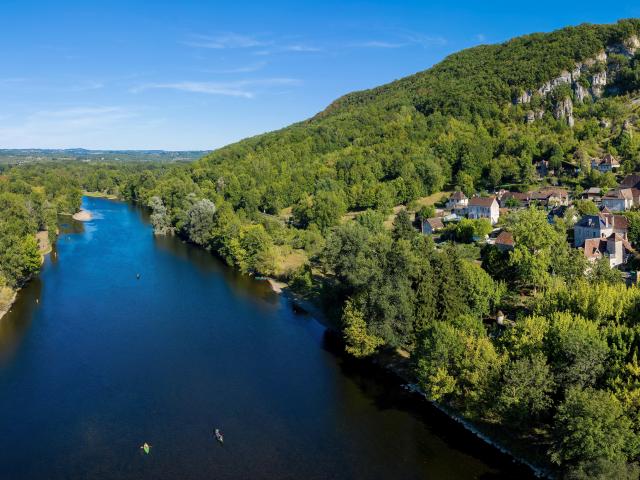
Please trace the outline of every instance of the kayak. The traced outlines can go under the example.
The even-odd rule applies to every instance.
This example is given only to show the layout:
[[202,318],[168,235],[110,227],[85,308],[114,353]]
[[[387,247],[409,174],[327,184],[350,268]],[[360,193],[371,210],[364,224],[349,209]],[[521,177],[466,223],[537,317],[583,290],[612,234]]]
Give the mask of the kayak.
[[224,438],[222,433],[221,433],[219,429],[215,429],[215,436],[217,440],[221,443],[225,442],[224,441]]

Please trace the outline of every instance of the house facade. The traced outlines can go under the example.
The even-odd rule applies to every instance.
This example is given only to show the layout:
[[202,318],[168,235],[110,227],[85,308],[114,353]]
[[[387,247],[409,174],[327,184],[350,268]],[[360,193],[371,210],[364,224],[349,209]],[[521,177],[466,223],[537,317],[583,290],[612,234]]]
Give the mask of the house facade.
[[586,239],[605,239],[609,237],[613,234],[619,234],[622,238],[627,239],[628,223],[628,219],[621,215],[615,215],[610,213],[602,212],[597,215],[587,215],[578,221],[574,227],[574,247],[584,247]]
[[594,238],[585,240],[584,247],[584,253],[586,258],[591,262],[595,262],[600,259],[605,258],[607,259],[610,267],[613,268],[626,263],[632,251],[632,248],[627,240],[618,234],[613,234],[605,239],[599,238]]
[[625,211],[630,209],[634,204],[634,198],[632,188],[618,188],[606,193],[601,200],[601,204],[609,210],[614,211]]
[[444,228],[444,224],[442,218],[438,217],[428,218],[422,219],[421,225],[422,223],[421,229],[422,233],[426,235],[430,235]]
[[479,219],[484,218],[489,219],[492,225],[497,223],[500,215],[498,202],[495,197],[473,197],[468,201],[467,214],[468,218],[473,219]]
[[450,210],[466,209],[469,200],[463,192],[459,191],[455,191],[449,198],[446,204],[446,208]]
[[597,159],[595,158],[591,160],[591,168],[599,171],[603,173],[612,172],[616,170],[621,166],[618,160],[610,154],[606,154],[602,159]]

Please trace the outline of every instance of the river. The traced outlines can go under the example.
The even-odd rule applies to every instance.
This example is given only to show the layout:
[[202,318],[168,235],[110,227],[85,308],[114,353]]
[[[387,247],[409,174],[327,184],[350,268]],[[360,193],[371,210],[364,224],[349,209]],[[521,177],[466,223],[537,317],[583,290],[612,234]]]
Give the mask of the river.
[[[95,220],[82,224],[67,219],[53,254],[48,257],[40,275],[22,290],[11,312],[0,323],[0,476],[3,480],[94,479],[481,479],[529,478],[528,472],[493,450],[379,371],[341,355],[324,328],[310,316],[294,313],[287,299],[271,292],[267,284],[235,273],[210,254],[171,237],[153,237],[146,212],[128,204],[96,198],[84,198],[84,207],[95,214]],[[216,426],[225,432],[225,445],[218,444],[211,433]],[[146,441],[153,447],[147,456],[139,448]]]

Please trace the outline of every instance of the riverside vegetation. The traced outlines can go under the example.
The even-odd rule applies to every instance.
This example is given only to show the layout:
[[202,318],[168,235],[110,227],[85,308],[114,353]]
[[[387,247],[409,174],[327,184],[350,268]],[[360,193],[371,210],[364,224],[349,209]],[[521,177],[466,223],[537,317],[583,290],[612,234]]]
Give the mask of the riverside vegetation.
[[74,177],[67,172],[44,169],[27,171],[16,168],[4,173],[0,169],[0,312],[5,313],[14,297],[16,291],[38,271],[42,263],[41,252],[36,236],[36,232],[46,232],[50,243],[54,241],[57,235],[57,216],[62,213],[72,214],[79,209],[81,200],[81,191]]
[[[498,45],[481,46],[454,54],[429,70],[372,90],[345,95],[312,119],[214,151],[193,164],[157,167],[122,165],[31,166],[21,170],[39,178],[61,168],[84,189],[114,194],[150,206],[156,233],[176,233],[220,256],[230,265],[246,273],[279,276],[289,281],[291,288],[324,304],[329,316],[337,318],[349,353],[362,358],[395,348],[408,354],[415,379],[429,398],[449,406],[471,421],[490,425],[540,448],[543,458],[535,458],[566,478],[637,478],[640,449],[640,367],[638,363],[640,288],[624,286],[617,272],[599,265],[587,270],[583,254],[568,245],[571,214],[550,225],[545,212],[535,208],[518,211],[505,221],[516,242],[512,253],[465,243],[474,235],[452,231],[455,242],[439,244],[416,232],[407,209],[418,210],[421,198],[457,186],[469,195],[505,186],[525,190],[536,182],[535,162],[545,159],[556,173],[540,182],[570,186],[576,195],[589,186],[614,186],[615,175],[589,170],[589,157],[609,152],[621,159],[623,172],[640,171],[640,143],[637,127],[640,87],[639,20],[624,20],[612,25],[583,25],[546,34],[533,34]],[[483,321],[504,309],[516,322],[509,329]],[[582,75],[567,82],[554,80],[574,71],[579,62]],[[638,215],[630,214],[631,233],[640,231]],[[398,209],[390,229],[387,220],[394,206],[408,207]],[[486,229],[479,221],[460,229]],[[607,71],[605,86],[597,83]],[[587,203],[577,212],[588,213]]]

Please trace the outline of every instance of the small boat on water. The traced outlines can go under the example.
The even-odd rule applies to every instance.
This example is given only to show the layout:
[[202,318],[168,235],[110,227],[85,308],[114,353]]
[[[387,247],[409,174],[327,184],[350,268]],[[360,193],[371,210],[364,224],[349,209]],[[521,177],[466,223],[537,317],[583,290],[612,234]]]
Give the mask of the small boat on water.
[[221,431],[217,428],[216,428],[214,433],[217,440],[222,444],[224,441],[224,437]]
[[145,454],[150,454],[151,445],[150,445],[146,442],[140,447]]

